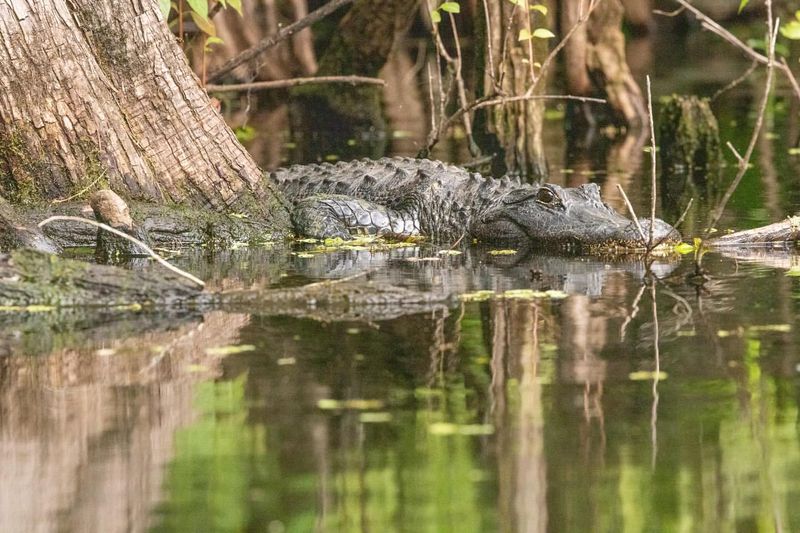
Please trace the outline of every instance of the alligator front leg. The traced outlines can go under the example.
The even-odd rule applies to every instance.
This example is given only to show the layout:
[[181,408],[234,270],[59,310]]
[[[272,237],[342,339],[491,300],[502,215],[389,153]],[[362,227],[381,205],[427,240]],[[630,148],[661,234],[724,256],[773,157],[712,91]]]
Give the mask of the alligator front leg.
[[299,234],[315,238],[337,238],[348,239],[355,235],[376,235],[402,239],[420,235],[419,222],[416,216],[407,212],[390,209],[377,203],[342,195],[315,195],[303,199],[295,203],[291,218],[295,231]]

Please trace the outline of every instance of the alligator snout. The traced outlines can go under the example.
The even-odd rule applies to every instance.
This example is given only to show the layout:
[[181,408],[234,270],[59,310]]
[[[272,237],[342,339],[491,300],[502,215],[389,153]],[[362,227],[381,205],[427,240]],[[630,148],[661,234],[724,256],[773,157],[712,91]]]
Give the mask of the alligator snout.
[[652,225],[652,245],[669,244],[678,244],[681,240],[681,234],[671,225],[660,219],[639,218],[638,221],[646,240],[642,241],[642,237],[634,222],[631,221],[624,231],[627,242],[634,246],[648,246],[650,237],[651,225]]

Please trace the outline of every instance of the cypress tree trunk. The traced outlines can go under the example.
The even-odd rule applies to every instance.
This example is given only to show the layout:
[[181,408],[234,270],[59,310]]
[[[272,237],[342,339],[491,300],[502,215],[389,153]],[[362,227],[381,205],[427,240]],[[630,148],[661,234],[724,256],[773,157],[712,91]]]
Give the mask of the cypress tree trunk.
[[[273,220],[276,227],[287,228],[286,216],[257,166],[212,106],[162,17],[155,1],[117,0],[0,0],[0,195],[18,204],[74,195],[78,191],[110,188],[128,198],[158,202],[181,202],[224,210],[245,205],[263,219]],[[259,200],[242,204],[244,197]]]
[[[573,109],[578,107],[581,113],[573,113],[571,117],[579,122],[597,123],[613,123],[637,130],[647,124],[647,114],[640,88],[634,79],[627,64],[625,52],[625,39],[621,29],[623,10],[620,0],[605,0],[594,9],[588,21],[577,30],[565,47],[565,68],[568,94],[607,98],[611,114],[596,116],[598,107],[584,104],[574,104]],[[586,3],[576,0],[561,0],[561,24],[565,30],[575,25],[581,17],[580,8],[586,9]]]
[[[495,85],[499,84],[502,94],[510,97],[523,95],[539,75],[538,64],[542,62],[548,53],[548,41],[541,39],[518,40],[521,31],[533,32],[536,27],[549,27],[542,15],[510,2],[490,2],[485,5],[488,12],[488,30],[483,15],[477,17],[484,42],[478,51],[477,68],[485,73],[482,88],[478,95],[491,94]],[[547,178],[547,168],[542,137],[545,107],[542,100],[529,100],[510,103],[490,108],[485,119],[486,129],[492,136],[488,139],[478,139],[488,153],[498,148],[504,155],[504,167],[495,171],[514,171],[535,179]],[[479,114],[476,118],[476,134],[480,135],[483,119]],[[542,80],[537,87],[536,94],[543,94],[546,84]],[[550,2],[535,2],[545,4]]]

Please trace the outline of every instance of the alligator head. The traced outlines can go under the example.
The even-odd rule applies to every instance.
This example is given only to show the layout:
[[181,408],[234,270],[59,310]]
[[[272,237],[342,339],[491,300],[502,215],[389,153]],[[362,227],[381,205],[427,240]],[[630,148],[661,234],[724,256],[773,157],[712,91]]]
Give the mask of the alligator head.
[[[633,221],[621,215],[603,202],[597,184],[588,184],[573,188],[563,188],[553,184],[544,184],[539,186],[524,186],[507,193],[484,212],[472,229],[472,235],[480,240],[513,242],[560,248],[643,248],[647,245]],[[681,237],[675,228],[660,219],[653,219],[653,243],[678,243]],[[649,238],[651,219],[639,219],[645,237]]]

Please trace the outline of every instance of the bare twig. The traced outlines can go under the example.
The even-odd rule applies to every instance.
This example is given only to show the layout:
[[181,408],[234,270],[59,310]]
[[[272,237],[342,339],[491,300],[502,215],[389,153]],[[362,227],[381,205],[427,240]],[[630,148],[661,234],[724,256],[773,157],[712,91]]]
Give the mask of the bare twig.
[[[800,99],[800,87],[791,70],[784,61],[779,65],[774,65],[774,56],[772,60],[767,56],[761,54],[743,42],[711,18],[705,14],[686,0],[673,0],[692,13],[701,24],[703,28],[714,33],[724,40],[742,51],[753,60],[763,65],[772,64],[773,68],[778,68],[788,78],[797,98]],[[773,22],[771,19],[768,25],[770,29],[767,36],[772,39],[773,27]],[[767,9],[771,16],[771,1]]]
[[38,223],[37,226],[41,228],[50,223],[56,221],[69,221],[89,224],[114,234],[136,244],[161,265],[179,275],[188,279],[202,287],[206,284],[198,278],[176,267],[165,260],[143,242],[125,233],[103,223],[84,218],[72,216],[52,216]]
[[677,220],[672,226],[677,230],[684,220],[688,213],[693,203],[694,199],[692,196],[689,200],[686,206],[681,214]]
[[58,204],[65,203],[80,197],[87,192],[99,181],[106,176],[106,172],[104,168],[100,175],[88,185],[76,193],[67,198],[59,199],[55,199],[50,202],[52,204]]
[[204,87],[209,92],[233,92],[255,90],[266,90],[287,88],[301,85],[331,83],[360,84],[368,84],[384,86],[386,82],[379,78],[366,77],[360,76],[322,76],[318,77],[309,77],[238,84],[214,85],[208,85]]
[[465,113],[488,107],[530,100],[572,100],[606,104],[607,100],[598,98],[569,95],[533,95],[505,96],[499,97],[493,95],[481,98],[473,102],[465,108],[460,108],[450,116],[442,120],[439,125],[436,135],[429,136],[428,150],[432,149],[438,141],[439,133],[446,131],[449,126],[462,117]]
[[555,47],[550,52],[542,63],[539,73],[536,79],[525,93],[527,97],[532,94],[541,80],[545,78],[545,74],[550,64],[563,47],[565,46],[576,31],[582,27],[589,18],[594,10],[603,0],[591,0],[587,10],[584,12]]
[[651,83],[649,74],[646,78],[648,105],[648,111],[650,126],[651,148],[650,158],[651,160],[651,205],[650,216],[649,235],[647,243],[648,251],[652,250],[654,231],[654,225],[656,206],[657,172],[656,147],[654,125],[654,117],[652,105]]
[[704,235],[704,240],[719,221],[726,206],[746,172],[762,126],[772,87],[775,45],[779,26],[779,20],[773,23],[771,16],[771,0],[765,0],[768,9],[769,47],[769,60],[767,64],[767,78],[756,121],[750,141],[744,154],[739,160],[737,173],[712,214]]
[[332,13],[339,8],[352,2],[354,0],[332,0],[299,20],[281,29],[276,33],[263,39],[254,46],[244,51],[228,61],[219,68],[209,74],[208,81],[212,82],[217,80],[229,73],[239,66],[250,61],[258,56],[268,49],[288,38]]
[[710,98],[710,101],[714,101],[721,95],[737,86],[750,76],[755,70],[758,66],[759,63],[756,61],[752,61],[751,64],[745,72],[737,78],[729,83],[724,87],[715,92]]
[[[620,184],[616,184],[617,187],[623,198],[625,204],[632,218],[636,228],[643,242],[647,244],[647,238],[639,222],[635,211],[624,190]],[[651,223],[652,226],[652,220]]]
[[730,141],[726,141],[726,145],[731,151],[736,158],[740,165],[743,161],[743,158],[736,149]]

